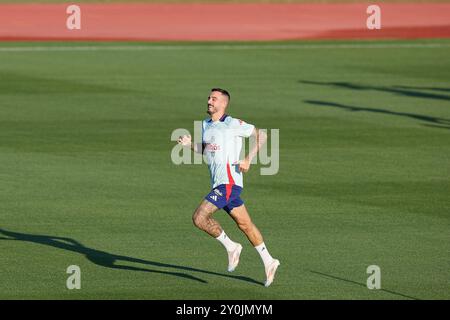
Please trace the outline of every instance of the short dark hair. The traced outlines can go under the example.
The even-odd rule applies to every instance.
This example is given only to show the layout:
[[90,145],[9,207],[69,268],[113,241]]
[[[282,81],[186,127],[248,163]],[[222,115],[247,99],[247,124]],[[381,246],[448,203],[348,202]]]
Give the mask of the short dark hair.
[[210,92],[212,92],[216,91],[221,93],[226,96],[227,96],[228,100],[229,101],[231,97],[230,96],[229,92],[227,90],[219,88],[214,88],[210,90],[212,91]]

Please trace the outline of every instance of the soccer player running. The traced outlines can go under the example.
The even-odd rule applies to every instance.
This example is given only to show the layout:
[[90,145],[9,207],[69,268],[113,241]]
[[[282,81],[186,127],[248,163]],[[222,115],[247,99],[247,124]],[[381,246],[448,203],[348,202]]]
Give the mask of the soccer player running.
[[[271,256],[263,240],[261,233],[252,221],[246,208],[240,196],[243,186],[243,173],[248,171],[252,160],[267,139],[267,135],[253,125],[231,117],[225,113],[230,100],[230,95],[225,89],[213,88],[208,98],[208,107],[207,112],[210,117],[202,122],[202,144],[194,144],[191,140],[191,136],[187,135],[179,137],[178,143],[191,148],[194,152],[203,153],[207,161],[211,178],[212,191],[207,195],[195,211],[193,215],[193,221],[196,226],[221,242],[224,246],[228,253],[228,271],[233,272],[237,266],[242,249],[242,245],[231,240],[217,221],[212,217],[214,212],[223,208],[233,219],[260,255],[265,267],[266,278],[265,287],[270,286],[274,279],[275,274],[280,262]],[[242,149],[242,139],[254,136],[257,143],[249,152],[245,159],[240,161],[239,157]]]

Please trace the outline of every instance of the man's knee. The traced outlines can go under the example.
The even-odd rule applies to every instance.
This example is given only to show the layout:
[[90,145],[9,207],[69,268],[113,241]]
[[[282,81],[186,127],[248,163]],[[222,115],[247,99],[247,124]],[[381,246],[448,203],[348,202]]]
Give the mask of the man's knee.
[[205,223],[207,218],[205,214],[204,213],[201,209],[197,209],[194,213],[192,217],[193,222],[195,226],[201,229],[201,228]]
[[250,232],[254,227],[254,225],[251,220],[249,220],[245,219],[247,220],[238,221],[238,227],[245,233]]

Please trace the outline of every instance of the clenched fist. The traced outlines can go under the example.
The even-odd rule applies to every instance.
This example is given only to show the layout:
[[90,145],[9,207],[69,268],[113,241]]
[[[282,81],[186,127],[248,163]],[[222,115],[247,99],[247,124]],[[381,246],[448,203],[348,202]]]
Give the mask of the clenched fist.
[[178,140],[178,144],[180,144],[184,146],[191,146],[191,136],[189,135],[182,135],[184,136],[180,136]]
[[241,161],[238,163],[239,167],[238,167],[240,172],[244,172],[245,173],[249,171],[250,167],[250,160],[247,158],[245,158],[245,159]]

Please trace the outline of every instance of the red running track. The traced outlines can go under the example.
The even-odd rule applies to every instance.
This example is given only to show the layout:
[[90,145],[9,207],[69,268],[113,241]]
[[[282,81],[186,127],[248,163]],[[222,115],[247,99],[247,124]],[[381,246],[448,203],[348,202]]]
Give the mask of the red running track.
[[81,30],[67,30],[66,25],[68,4],[0,4],[0,40],[107,40],[146,41],[169,40],[194,41],[276,40],[303,39],[342,39],[375,38],[379,39],[446,38],[450,38],[450,3],[420,4],[381,4],[381,30],[370,30],[366,28],[367,4],[131,4],[78,4],[81,8]]

